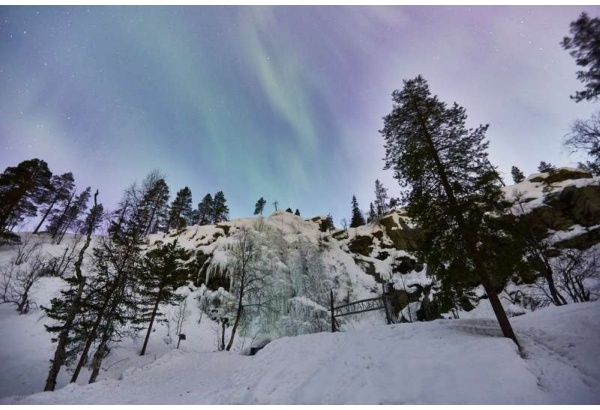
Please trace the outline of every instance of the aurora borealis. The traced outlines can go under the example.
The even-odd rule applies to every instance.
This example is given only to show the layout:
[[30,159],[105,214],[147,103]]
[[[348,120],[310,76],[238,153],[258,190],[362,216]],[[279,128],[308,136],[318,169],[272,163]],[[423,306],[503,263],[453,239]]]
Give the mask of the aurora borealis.
[[277,200],[280,208],[300,209],[303,216],[332,213],[336,224],[350,216],[350,199],[355,193],[363,210],[373,198],[374,179],[381,179],[392,197],[400,191],[390,171],[383,171],[382,117],[391,111],[391,91],[402,87],[402,80],[422,74],[442,101],[457,102],[466,108],[471,126],[489,122],[490,158],[510,182],[510,166],[516,165],[530,175],[542,160],[558,165],[573,165],[581,157],[569,156],[560,142],[576,118],[588,119],[593,110],[592,103],[575,103],[568,97],[583,86],[576,80],[576,62],[558,45],[582,10],[597,17],[600,7],[506,7],[401,6],[371,7],[210,7],[206,6],[64,7],[0,7],[0,169],[34,157],[46,160],[54,173],[73,172],[80,190],[89,185],[100,190],[100,201],[112,209],[126,187],[156,167],[165,173],[172,193],[188,185],[197,204],[206,193],[224,190],[233,218],[251,215],[258,197],[266,198],[268,211]]

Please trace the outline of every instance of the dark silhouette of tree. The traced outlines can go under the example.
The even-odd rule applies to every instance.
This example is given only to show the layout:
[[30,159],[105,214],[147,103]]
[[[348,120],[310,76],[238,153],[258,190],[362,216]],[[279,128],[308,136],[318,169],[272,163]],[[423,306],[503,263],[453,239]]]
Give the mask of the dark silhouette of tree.
[[223,191],[220,191],[215,194],[213,201],[213,212],[212,223],[215,224],[226,221],[228,221],[229,217],[229,209],[226,204],[226,200]]
[[202,200],[198,205],[198,215],[199,225],[207,225],[213,223],[213,209],[214,205],[212,195],[208,192]]
[[21,162],[15,167],[8,167],[0,176],[0,233],[10,231],[18,224],[28,217],[36,217],[38,206],[47,201],[51,183],[52,172],[48,169],[48,165],[45,161],[37,159],[32,159]]
[[404,88],[393,92],[393,110],[384,119],[384,128],[380,131],[385,140],[386,156],[385,169],[392,169],[401,186],[408,188],[401,197],[409,215],[422,231],[424,239],[419,254],[427,262],[428,272],[453,283],[468,277],[477,277],[482,283],[504,335],[510,338],[518,345],[517,339],[497,294],[498,285],[494,273],[497,267],[487,258],[494,253],[488,251],[488,244],[503,234],[490,229],[486,215],[493,215],[503,211],[505,206],[495,170],[489,163],[486,152],[488,144],[484,139],[487,126],[470,129],[465,128],[466,110],[455,103],[450,107],[431,94],[426,81],[420,75],[414,79],[404,81]]
[[561,44],[565,50],[568,50],[572,57],[574,57],[578,66],[582,67],[582,70],[576,72],[577,77],[585,86],[584,91],[578,91],[571,98],[578,102],[585,100],[597,100],[600,93],[600,18],[590,18],[584,11],[578,19],[570,24],[570,33],[573,37],[564,37]]
[[69,199],[75,187],[73,174],[69,172],[61,175],[54,175],[51,180],[50,184],[50,188],[48,193],[49,197],[42,209],[42,218],[33,232],[37,233],[44,223],[49,215],[55,210],[55,205]]
[[386,213],[388,209],[387,198],[388,198],[387,194],[387,190],[379,180],[375,180],[375,208],[377,216],[382,216]]
[[358,204],[356,197],[353,195],[351,204],[352,208],[352,215],[350,225],[351,228],[355,228],[359,226],[365,225],[365,221],[361,211]]
[[522,182],[525,178],[524,174],[523,173],[518,167],[514,166],[512,166],[511,169],[511,173],[514,183],[518,183]]
[[187,186],[177,192],[176,196],[171,205],[169,216],[169,229],[179,229],[191,224],[192,220],[192,194],[190,189]]
[[564,145],[571,153],[583,151],[593,160],[577,164],[581,168],[587,170],[596,176],[600,175],[600,113],[594,114],[588,121],[577,120],[571,128],[571,132],[566,137]]
[[260,214],[262,216],[264,209],[265,204],[266,206],[266,200],[262,197],[256,202],[255,206],[254,215],[258,215]]
[[186,251],[178,245],[177,240],[166,244],[158,243],[144,255],[140,269],[139,280],[140,288],[137,312],[135,322],[139,324],[147,324],[148,328],[140,355],[144,356],[155,319],[161,315],[158,309],[161,304],[175,304],[184,298],[174,292],[179,287],[185,285],[188,274],[183,262],[188,256]]

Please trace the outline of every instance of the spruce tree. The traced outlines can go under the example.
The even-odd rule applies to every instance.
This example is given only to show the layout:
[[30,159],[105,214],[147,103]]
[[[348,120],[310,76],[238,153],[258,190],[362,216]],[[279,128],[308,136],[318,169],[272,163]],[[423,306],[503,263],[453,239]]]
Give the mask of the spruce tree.
[[600,18],[590,18],[584,11],[578,19],[570,24],[570,32],[573,37],[565,37],[561,43],[565,50],[570,50],[570,55],[576,59],[576,64],[586,70],[581,70],[577,72],[577,77],[585,86],[584,91],[577,91],[575,95],[570,97],[577,102],[584,100],[593,101],[597,100],[600,93]]
[[226,200],[223,191],[220,191],[215,194],[213,202],[212,215],[212,223],[215,224],[226,221],[228,221],[229,215],[229,209],[226,204]]
[[265,204],[266,206],[266,200],[262,197],[256,202],[255,206],[254,215],[258,215],[260,214],[262,216],[264,209]]
[[207,225],[213,223],[213,209],[214,205],[212,195],[208,192],[202,200],[198,205],[198,215],[199,225]]
[[140,354],[144,356],[155,319],[162,316],[158,309],[160,305],[175,304],[183,299],[175,293],[176,289],[185,284],[188,275],[188,271],[182,261],[188,258],[187,252],[179,246],[177,240],[172,243],[165,244],[157,243],[155,247],[146,253],[142,261],[139,278],[140,288],[140,296],[135,323],[148,326],[143,346]]
[[512,166],[511,169],[511,173],[514,183],[518,183],[522,182],[525,178],[524,174],[523,173],[518,167],[514,166]]
[[350,226],[351,228],[355,228],[360,226],[365,225],[365,221],[361,211],[360,210],[356,197],[353,195],[351,204],[352,206],[352,214]]
[[[456,282],[466,277],[477,277],[482,283],[504,335],[519,344],[497,294],[498,285],[495,281],[494,272],[496,268],[486,258],[491,252],[481,250],[483,242],[493,242],[494,234],[486,220],[487,215],[494,215],[505,210],[496,170],[490,166],[486,151],[489,143],[483,141],[488,126],[480,126],[475,129],[466,129],[466,110],[455,103],[450,107],[431,94],[426,81],[419,75],[414,79],[404,81],[404,88],[393,92],[393,110],[384,119],[384,127],[380,132],[385,140],[386,157],[385,169],[393,169],[395,177],[406,190],[401,197],[409,216],[419,226],[423,233],[420,255],[427,264],[429,274],[435,274],[444,281]],[[503,234],[495,232],[497,238]]]

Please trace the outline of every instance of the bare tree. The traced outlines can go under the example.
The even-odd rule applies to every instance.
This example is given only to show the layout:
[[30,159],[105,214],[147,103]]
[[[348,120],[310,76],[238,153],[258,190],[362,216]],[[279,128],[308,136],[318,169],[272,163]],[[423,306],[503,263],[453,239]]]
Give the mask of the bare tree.
[[550,254],[554,249],[549,241],[545,238],[550,228],[537,214],[528,211],[525,207],[525,202],[524,193],[515,191],[514,194],[514,202],[518,210],[518,215],[513,215],[518,220],[513,226],[526,251],[532,266],[545,280],[548,287],[548,293],[544,287],[543,291],[547,294],[554,305],[558,306],[567,304],[567,302],[557,289],[554,280],[553,269],[550,262]]
[[37,251],[38,251],[44,241],[43,238],[36,237],[31,234],[26,234],[21,237],[21,243],[16,246],[16,257],[14,260],[14,265],[20,265],[28,261],[29,257]]
[[16,305],[19,314],[27,314],[31,307],[30,293],[36,283],[47,274],[47,260],[38,252],[34,254],[32,261],[25,266],[18,267],[14,262],[4,267],[0,273],[0,303],[11,303]]
[[242,316],[244,312],[244,301],[254,293],[260,290],[264,275],[257,265],[260,255],[260,247],[255,236],[248,227],[243,227],[237,235],[236,241],[231,251],[231,258],[233,265],[231,271],[232,291],[236,296],[237,304],[234,321],[229,341],[225,349],[229,351],[233,344],[234,338]]
[[586,302],[591,300],[591,291],[585,281],[592,279],[596,282],[600,277],[600,252],[597,248],[588,250],[568,249],[562,251],[560,255],[553,260],[553,266],[557,280],[558,287],[569,296],[574,303],[579,303]]
[[586,163],[579,163],[578,166],[588,170],[596,175],[600,175],[600,112],[595,114],[588,120],[576,120],[572,126],[570,133],[566,135],[564,142],[564,147],[572,153],[583,151],[593,160]]

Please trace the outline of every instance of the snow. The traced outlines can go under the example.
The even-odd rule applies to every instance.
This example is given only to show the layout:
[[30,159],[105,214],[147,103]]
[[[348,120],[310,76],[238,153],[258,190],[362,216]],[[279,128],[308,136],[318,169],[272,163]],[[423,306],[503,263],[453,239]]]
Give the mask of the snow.
[[[531,175],[521,182],[516,184],[507,186],[502,188],[505,195],[508,200],[513,200],[520,196],[522,201],[527,201],[521,204],[513,206],[512,212],[516,215],[529,212],[534,208],[544,205],[544,201],[547,194],[545,190],[553,194],[557,193],[570,186],[577,188],[592,185],[600,185],[600,177],[571,179],[567,179],[563,181],[551,183],[550,186],[544,182],[533,182],[530,180],[538,178],[543,180],[550,175],[547,173],[536,173]],[[569,171],[581,171],[575,168],[562,167],[556,171],[564,170]]]
[[[201,352],[182,349],[169,351],[158,358],[146,357],[148,362],[102,379],[91,385],[69,385],[54,392],[43,392],[24,397],[16,396],[0,398],[0,404],[341,404],[600,404],[600,330],[597,324],[600,303],[593,302],[545,309],[511,319],[522,347],[522,355],[510,340],[502,337],[495,321],[489,318],[449,320],[372,327],[340,333],[322,333],[277,339],[251,357],[228,352]],[[6,374],[7,369],[14,371],[24,359],[4,351],[8,347],[3,344],[3,395],[9,392],[18,394],[18,381]],[[2,308],[3,329],[12,322],[13,328],[25,319]],[[30,365],[23,373],[31,379],[39,370]]]
[[[177,240],[182,247],[209,255],[207,273],[212,277],[227,266],[236,238],[231,234],[248,227],[262,246],[261,263],[270,267],[269,282],[273,294],[281,296],[281,311],[254,317],[241,334],[236,335],[233,352],[216,352],[220,325],[199,309],[198,297],[227,299],[232,296],[222,288],[215,291],[190,284],[177,292],[187,295],[188,316],[182,330],[187,336],[178,349],[173,324],[157,323],[151,336],[147,356],[139,356],[142,337],[125,337],[106,357],[97,383],[86,385],[89,374],[85,369],[76,384],[68,384],[70,371],[62,369],[55,393],[41,393],[54,348],[44,327],[49,321],[38,308],[27,315],[18,315],[11,305],[0,305],[0,404],[600,404],[600,329],[597,324],[600,302],[545,308],[532,313],[502,298],[522,346],[520,352],[510,340],[501,336],[488,300],[481,300],[471,312],[459,312],[460,319],[386,326],[383,310],[340,318],[342,333],[319,333],[275,339],[253,357],[240,355],[265,341],[297,333],[328,321],[329,289],[333,288],[335,304],[379,296],[382,289],[373,276],[366,273],[356,261],[369,262],[378,276],[411,293],[433,281],[424,270],[392,274],[393,262],[412,255],[406,251],[389,248],[382,228],[374,224],[348,229],[348,237],[319,232],[319,222],[306,220],[281,210],[268,217],[239,219],[214,226],[191,226],[182,230],[150,236],[150,242]],[[39,306],[48,304],[64,284],[59,278],[43,278],[33,290],[32,300]],[[373,251],[367,256],[349,253],[347,244],[358,235],[373,237]],[[320,283],[302,282],[302,274],[291,278],[291,272],[304,272],[298,255],[303,252],[312,273],[319,273]],[[526,188],[532,204],[543,201],[543,187],[527,180],[516,186]],[[585,232],[585,228],[578,226],[553,234],[552,240],[563,240]],[[61,246],[42,243],[41,251],[58,257],[72,238],[68,236]],[[0,248],[0,268],[14,256],[14,249]],[[401,213],[391,213],[394,222],[411,224]],[[562,184],[598,184],[600,180],[582,179]],[[161,307],[167,318],[173,315],[178,307]],[[410,304],[410,315],[415,316],[421,302]],[[385,250],[390,255],[383,260],[377,259]],[[474,290],[481,297],[484,293],[481,287]],[[410,316],[407,307],[400,314]]]

